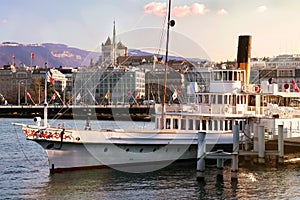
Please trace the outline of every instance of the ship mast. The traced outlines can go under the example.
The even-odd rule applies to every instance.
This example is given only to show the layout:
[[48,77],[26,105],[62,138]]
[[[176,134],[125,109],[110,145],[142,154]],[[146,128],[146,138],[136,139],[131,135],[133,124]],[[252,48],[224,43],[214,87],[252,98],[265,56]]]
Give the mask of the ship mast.
[[161,114],[161,118],[160,129],[164,129],[165,124],[164,119],[165,115],[164,111],[165,107],[166,96],[167,90],[166,83],[167,85],[167,79],[168,61],[168,55],[169,39],[169,35],[170,27],[173,27],[175,25],[175,21],[170,19],[171,15],[171,0],[169,0],[168,9],[167,30],[166,47],[165,63],[164,78],[164,88],[163,99],[161,108],[162,108]]
[[45,94],[44,99],[44,127],[47,127],[48,124],[47,123],[48,112],[47,97],[47,86],[48,76],[48,72],[47,61],[45,64],[45,81],[44,96]]

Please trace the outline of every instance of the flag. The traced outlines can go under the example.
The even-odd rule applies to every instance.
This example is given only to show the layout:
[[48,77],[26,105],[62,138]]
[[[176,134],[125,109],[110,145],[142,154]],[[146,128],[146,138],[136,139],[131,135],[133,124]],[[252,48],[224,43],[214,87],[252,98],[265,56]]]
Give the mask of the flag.
[[138,99],[140,99],[140,90],[138,90],[138,91],[135,98]]
[[47,73],[47,82],[49,82],[53,84],[54,84],[54,80],[51,75],[49,71]]
[[34,53],[31,53],[31,59],[34,59]]
[[76,98],[76,101],[80,101],[81,99],[81,94],[79,92]]
[[52,101],[54,101],[57,95],[55,92],[51,98]]
[[31,96],[29,92],[27,90],[26,92],[26,96],[31,99]]
[[110,95],[110,92],[108,90],[107,93],[105,95],[105,99],[108,99]]
[[132,94],[130,90],[128,90],[128,96],[131,97],[132,97]]
[[172,96],[173,101],[174,100],[177,99],[178,95],[177,90],[175,90]]
[[298,92],[299,92],[299,88],[295,82],[296,81],[292,80],[292,85],[295,91]]

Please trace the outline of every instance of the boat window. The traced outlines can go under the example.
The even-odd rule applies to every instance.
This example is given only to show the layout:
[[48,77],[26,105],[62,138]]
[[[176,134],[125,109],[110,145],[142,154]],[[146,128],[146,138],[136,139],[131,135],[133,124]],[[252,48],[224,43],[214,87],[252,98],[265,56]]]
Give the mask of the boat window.
[[189,125],[188,130],[193,130],[194,129],[193,126],[193,120],[190,119],[189,121]]
[[229,124],[229,129],[227,130],[233,130],[233,128],[232,121],[229,121],[228,126]]
[[237,78],[237,72],[236,71],[232,72],[234,73],[234,81],[237,81],[238,76]]
[[228,75],[229,73],[229,79],[227,80],[232,81],[233,79],[233,72],[231,71],[229,71]]
[[202,95],[198,95],[198,102],[201,103],[202,103]]
[[227,77],[228,79],[227,75],[227,71],[223,71],[223,80],[226,81],[227,81]]
[[240,130],[244,130],[244,121],[240,121],[239,124],[239,128]]
[[223,104],[222,99],[222,95],[218,95],[218,104]]
[[216,104],[216,95],[211,95],[211,104]]
[[220,72],[214,72],[214,79],[215,81],[219,81],[222,80],[222,73]]
[[181,130],[185,130],[186,128],[186,120],[185,119],[181,119]]
[[166,129],[170,129],[170,120],[171,122],[170,118],[167,118],[166,121]]
[[208,120],[208,127],[209,125],[208,130],[212,130],[212,120]]
[[173,129],[178,129],[178,119],[173,119]]
[[237,80],[240,81],[241,79],[241,77],[239,76],[241,76],[240,72],[237,72]]
[[200,120],[196,120],[195,122],[196,124],[194,125],[196,125],[195,129],[198,130],[200,130]]
[[214,130],[216,130],[217,132],[218,128],[218,120],[215,120],[213,121],[214,125]]
[[224,122],[225,128],[224,126],[225,131],[229,130],[228,127],[228,120],[225,120]]
[[223,125],[224,121],[219,121],[220,125],[219,123],[220,127],[219,125],[219,130],[223,131]]
[[229,96],[225,95],[224,96],[224,104],[228,104],[228,102],[227,99],[228,101],[227,97]]
[[233,95],[232,98],[232,105],[236,105],[236,95]]
[[208,105],[209,101],[209,95],[204,95],[204,103],[207,103]]
[[202,130],[207,130],[206,125],[206,120],[202,120]]

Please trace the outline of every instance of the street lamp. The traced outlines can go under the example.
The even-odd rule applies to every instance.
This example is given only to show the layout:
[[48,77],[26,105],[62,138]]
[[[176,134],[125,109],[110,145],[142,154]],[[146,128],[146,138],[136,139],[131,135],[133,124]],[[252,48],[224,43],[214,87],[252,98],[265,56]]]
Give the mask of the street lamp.
[[23,80],[19,80],[18,83],[18,104],[20,107],[20,84],[24,84],[24,81]]

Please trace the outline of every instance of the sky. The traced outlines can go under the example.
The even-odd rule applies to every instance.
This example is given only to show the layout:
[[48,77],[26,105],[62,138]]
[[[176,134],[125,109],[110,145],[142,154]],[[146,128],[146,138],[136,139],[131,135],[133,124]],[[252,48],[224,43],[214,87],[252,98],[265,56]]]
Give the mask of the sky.
[[[67,0],[53,0],[49,1],[41,0],[1,0],[0,7],[0,42],[18,42],[23,44],[40,43],[61,43],[73,47],[94,51],[98,51],[101,44],[108,36],[112,36],[114,19],[116,24],[117,40],[121,40],[129,48],[152,49],[158,48],[162,51],[166,48],[161,41],[165,41],[165,35],[161,34],[166,25],[165,23],[168,0],[79,0],[75,1]],[[170,39],[170,53],[183,55],[187,57],[208,57],[213,61],[236,60],[238,40],[238,35],[252,35],[252,57],[271,57],[281,54],[300,54],[300,14],[299,10],[300,0],[176,0],[172,0],[172,17],[176,22],[175,26],[171,28]]]

